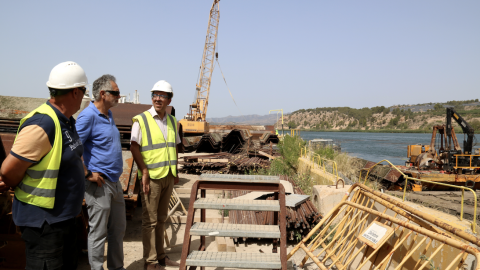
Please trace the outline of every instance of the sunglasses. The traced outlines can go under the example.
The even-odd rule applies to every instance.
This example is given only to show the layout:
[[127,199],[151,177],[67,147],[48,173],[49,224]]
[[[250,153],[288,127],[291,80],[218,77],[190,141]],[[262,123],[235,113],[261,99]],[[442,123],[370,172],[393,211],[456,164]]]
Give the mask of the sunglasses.
[[164,100],[169,99],[169,96],[167,95],[152,93],[152,99],[159,98]]
[[120,96],[120,91],[106,90],[104,91],[114,96]]

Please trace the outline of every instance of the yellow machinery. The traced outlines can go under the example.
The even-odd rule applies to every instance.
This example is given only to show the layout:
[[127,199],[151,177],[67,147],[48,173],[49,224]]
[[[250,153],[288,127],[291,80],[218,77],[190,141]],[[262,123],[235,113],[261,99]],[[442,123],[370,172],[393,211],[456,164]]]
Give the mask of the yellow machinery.
[[[480,167],[480,155],[473,153],[474,130],[453,108],[447,106],[446,111],[447,116],[445,125],[433,126],[432,139],[429,147],[426,145],[408,145],[408,156],[410,159],[406,165],[413,165],[419,169],[425,168],[432,169],[439,169],[450,173],[463,174],[478,174]],[[454,119],[462,129],[467,139],[463,143],[463,152],[452,124],[452,119]],[[436,139],[438,133],[439,140]]]
[[411,166],[417,161],[417,157],[421,154],[429,151],[430,150],[430,146],[428,145],[424,145],[418,144],[416,145],[408,145],[407,154],[407,158],[408,156],[409,160],[407,163],[407,165]]
[[196,89],[194,102],[189,107],[189,113],[180,122],[183,131],[186,136],[191,135],[200,135],[209,132],[209,125],[206,121],[206,116],[210,89],[211,79],[214,67],[214,57],[217,38],[219,19],[220,15],[219,6],[219,0],[214,0],[210,12],[206,38],[200,70],[199,79],[196,85]]

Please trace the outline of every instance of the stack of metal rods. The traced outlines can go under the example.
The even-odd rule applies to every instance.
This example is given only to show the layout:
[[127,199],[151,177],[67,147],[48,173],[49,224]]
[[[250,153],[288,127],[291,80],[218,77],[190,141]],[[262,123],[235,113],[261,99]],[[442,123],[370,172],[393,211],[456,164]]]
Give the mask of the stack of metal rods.
[[[317,209],[310,200],[307,200],[295,207],[286,207],[287,233],[289,240],[294,240],[297,234],[302,235],[302,238],[309,233],[312,228],[320,221],[322,217]],[[247,211],[231,210],[229,213],[229,223],[236,224],[274,225],[274,217],[273,212],[263,211]],[[285,176],[280,176],[280,179],[289,181],[293,185],[295,194],[306,195],[292,180]],[[227,196],[231,196],[228,198],[235,198],[251,192],[248,191],[229,191]],[[273,200],[275,196],[271,195],[265,195],[267,200]]]
[[255,169],[260,168],[266,168],[270,166],[270,162],[259,157],[251,157],[253,158],[245,157],[241,157],[235,158],[234,156],[234,159],[230,162],[229,162],[231,170],[235,170],[242,171]]
[[[248,171],[257,170],[261,168],[268,168],[270,165],[270,161],[266,159],[262,159],[261,157],[249,157],[244,154],[232,155],[224,152],[214,154],[198,156],[188,156],[184,157],[184,161],[179,162],[183,165],[181,172],[193,174],[206,173],[207,171],[210,173],[216,173],[239,174],[243,174]],[[208,162],[202,161],[198,161],[208,159]],[[216,159],[223,160],[217,162]]]

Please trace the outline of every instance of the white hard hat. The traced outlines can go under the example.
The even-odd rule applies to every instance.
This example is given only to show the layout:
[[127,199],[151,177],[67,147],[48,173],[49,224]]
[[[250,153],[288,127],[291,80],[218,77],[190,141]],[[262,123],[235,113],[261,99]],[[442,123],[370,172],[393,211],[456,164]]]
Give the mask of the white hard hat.
[[49,88],[60,89],[69,89],[73,88],[87,86],[88,82],[86,75],[83,69],[76,63],[71,61],[66,61],[68,62],[63,62],[55,66],[50,73],[49,79],[46,84]]
[[172,98],[173,96],[173,91],[172,87],[168,82],[164,80],[159,80],[161,81],[156,82],[153,87],[151,91],[152,92],[157,91],[161,91],[169,93],[172,93]]

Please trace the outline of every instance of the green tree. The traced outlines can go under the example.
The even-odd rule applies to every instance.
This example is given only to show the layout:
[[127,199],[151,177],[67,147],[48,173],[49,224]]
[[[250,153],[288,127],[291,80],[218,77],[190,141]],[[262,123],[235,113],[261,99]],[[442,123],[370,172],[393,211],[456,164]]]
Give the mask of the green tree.
[[397,126],[400,119],[400,118],[399,116],[395,116],[397,117],[393,118],[389,121],[389,125],[396,126]]
[[476,119],[474,120],[469,122],[469,123],[474,130],[476,131],[480,131],[480,121]]
[[438,103],[437,102],[434,106],[434,110],[436,111],[440,110],[444,108],[442,104]]
[[287,124],[288,128],[290,129],[294,129],[298,126],[297,125],[294,121],[289,121]]

